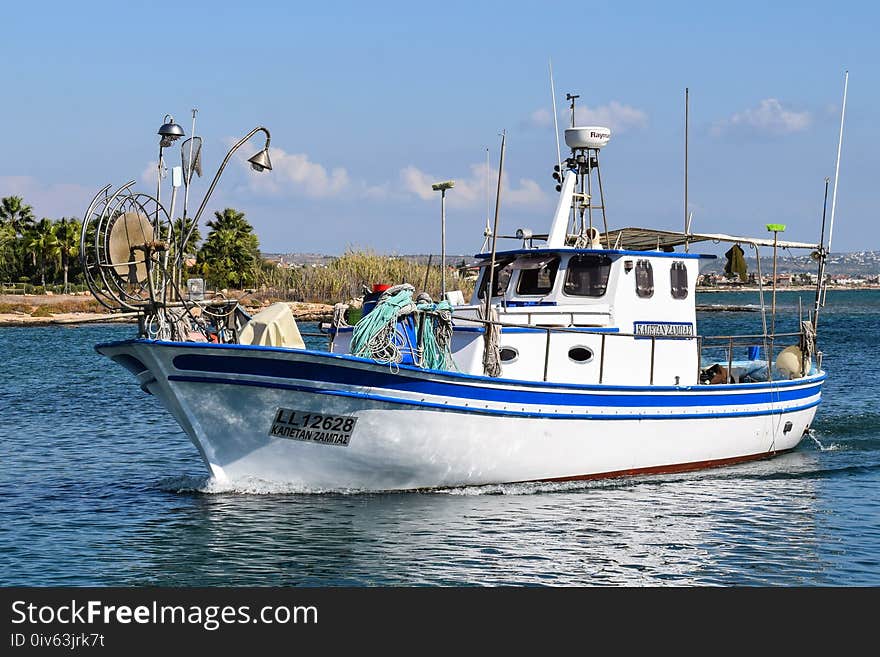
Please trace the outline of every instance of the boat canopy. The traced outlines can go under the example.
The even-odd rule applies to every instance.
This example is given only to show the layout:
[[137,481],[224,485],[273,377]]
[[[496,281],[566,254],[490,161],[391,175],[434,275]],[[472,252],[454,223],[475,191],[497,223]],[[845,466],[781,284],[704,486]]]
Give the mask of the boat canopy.
[[[611,231],[602,234],[607,236],[606,242],[610,248],[640,251],[655,250],[704,241],[738,243],[747,243],[759,246],[774,246],[774,240],[770,238],[743,237],[724,234],[696,233],[689,233],[632,227],[628,227]],[[819,244],[781,240],[778,240],[775,244],[780,248],[819,249]]]

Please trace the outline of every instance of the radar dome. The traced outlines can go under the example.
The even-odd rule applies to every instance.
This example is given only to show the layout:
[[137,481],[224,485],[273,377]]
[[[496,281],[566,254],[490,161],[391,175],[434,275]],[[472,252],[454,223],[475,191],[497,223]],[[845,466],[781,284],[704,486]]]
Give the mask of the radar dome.
[[595,126],[588,126],[586,127],[574,127],[565,129],[565,141],[569,148],[576,149],[581,149],[585,148],[594,149],[599,149],[605,146],[609,142],[611,134],[611,128]]

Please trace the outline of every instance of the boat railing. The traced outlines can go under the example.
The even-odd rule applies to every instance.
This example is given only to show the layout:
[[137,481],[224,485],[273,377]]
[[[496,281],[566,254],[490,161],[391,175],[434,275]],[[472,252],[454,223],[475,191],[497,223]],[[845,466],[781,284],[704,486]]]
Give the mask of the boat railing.
[[[543,368],[543,381],[547,381],[550,361],[551,335],[556,334],[598,335],[600,341],[599,366],[599,384],[603,383],[605,370],[606,350],[606,340],[610,337],[650,340],[649,386],[654,384],[657,340],[679,340],[692,341],[696,344],[697,358],[697,381],[701,380],[704,349],[726,348],[727,371],[726,378],[727,383],[735,382],[731,375],[734,360],[734,348],[738,346],[752,346],[760,340],[769,356],[766,360],[768,381],[773,381],[772,365],[775,339],[801,337],[799,332],[764,334],[704,336],[700,335],[671,335],[665,336],[647,335],[597,329],[592,330],[588,327],[533,326],[529,329],[542,330],[545,334],[545,344]],[[523,325],[519,324],[465,317],[453,315],[453,319],[458,319],[476,323],[504,328],[522,329]]]

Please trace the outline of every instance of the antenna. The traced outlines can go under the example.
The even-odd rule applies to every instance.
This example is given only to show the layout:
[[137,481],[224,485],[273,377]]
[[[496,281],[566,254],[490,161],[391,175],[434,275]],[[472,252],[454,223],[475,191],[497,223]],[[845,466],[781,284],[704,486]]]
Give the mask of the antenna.
[[566,96],[566,100],[570,101],[571,126],[573,129],[575,126],[575,100],[581,96],[579,95],[573,95],[567,92]]
[[561,155],[559,135],[557,109],[556,105],[555,92],[552,64],[552,57],[549,61],[549,68],[552,104],[554,124],[554,132],[556,140],[557,156],[557,165],[558,163],[560,174],[562,170],[561,163]]
[[[685,228],[686,235],[689,229],[688,210],[688,146],[689,124],[689,89],[685,88],[685,135],[684,180],[684,206]],[[686,252],[687,250],[687,242],[686,244]]]
[[848,81],[848,71],[845,71],[845,79],[841,117],[837,155],[837,159],[836,163],[830,220],[829,233],[828,252],[831,252],[837,193],[838,189],[838,182],[841,154],[847,93]]
[[486,225],[484,231],[484,241],[480,251],[485,252],[489,244],[489,238],[492,234],[492,230],[490,222],[490,214],[491,210],[490,199],[490,160],[489,147],[486,147]]
[[184,200],[183,215],[184,220],[187,216],[189,192],[189,188],[192,176],[194,139],[196,135],[195,129],[196,117],[199,109],[193,108],[192,111],[192,125],[191,138],[189,146],[189,165],[190,171],[186,171]]
[[486,221],[487,236],[491,231],[490,222],[490,211],[491,206],[490,195],[490,151],[489,147],[486,147],[486,160],[487,164],[486,175],[486,202],[487,206]]

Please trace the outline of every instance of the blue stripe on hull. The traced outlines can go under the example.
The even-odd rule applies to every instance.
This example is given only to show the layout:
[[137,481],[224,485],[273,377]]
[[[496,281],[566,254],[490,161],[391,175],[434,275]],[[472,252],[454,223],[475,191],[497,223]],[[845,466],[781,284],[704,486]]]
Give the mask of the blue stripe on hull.
[[304,380],[408,392],[459,399],[517,404],[534,404],[550,406],[649,407],[690,407],[767,404],[805,399],[816,395],[821,386],[821,380],[812,385],[798,389],[772,389],[734,394],[718,394],[707,385],[705,392],[677,391],[673,394],[658,395],[642,391],[630,395],[538,391],[444,382],[409,376],[402,371],[397,373],[346,367],[338,363],[321,363],[252,357],[247,356],[234,358],[202,354],[181,354],[174,357],[173,364],[179,370],[212,374],[228,374]]
[[646,414],[550,413],[484,408],[406,399],[364,392],[340,390],[331,390],[301,385],[239,379],[226,379],[214,377],[170,375],[168,380],[175,382],[216,384],[296,391],[319,395],[351,398],[407,406],[454,412],[462,412],[471,414],[546,419],[573,420],[650,420],[703,419],[771,415],[782,415],[812,408],[820,404],[820,399],[801,405],[783,409],[763,409],[751,411],[742,411],[695,413]]
[[[366,364],[375,368],[378,364],[373,360],[349,355],[304,349],[250,345],[177,342],[142,339],[133,339],[97,344],[94,349],[103,354],[104,350],[141,345],[158,348],[176,348],[204,354],[212,352],[216,354],[225,352],[259,354],[262,358],[266,354],[282,354],[318,358],[327,363]],[[587,391],[612,391],[657,393],[662,392],[680,392],[705,386],[697,386],[689,388],[678,386],[648,385],[584,384],[497,378],[444,370],[428,370],[411,365],[401,364],[396,368],[403,373],[411,372],[416,376],[423,377],[428,374],[451,381],[461,381],[469,384],[484,383],[492,385],[504,385],[578,392]],[[789,388],[811,384],[821,384],[828,376],[823,372],[806,380],[781,380],[770,383],[716,384],[711,386],[712,392],[731,391],[739,392]]]

